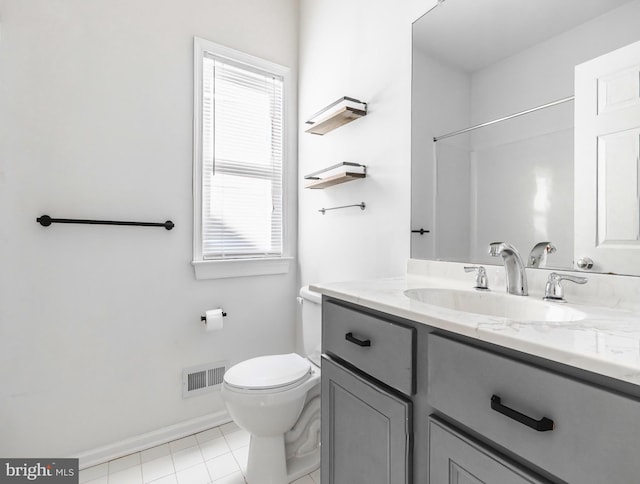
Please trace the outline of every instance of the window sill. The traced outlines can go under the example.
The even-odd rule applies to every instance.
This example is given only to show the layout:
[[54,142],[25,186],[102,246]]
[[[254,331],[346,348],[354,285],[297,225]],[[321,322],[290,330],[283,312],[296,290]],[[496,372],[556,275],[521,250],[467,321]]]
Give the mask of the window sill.
[[245,259],[191,261],[194,267],[195,277],[198,280],[217,279],[239,277],[244,277],[279,274],[284,274],[289,272],[291,262],[294,257],[283,257],[281,258],[267,258]]

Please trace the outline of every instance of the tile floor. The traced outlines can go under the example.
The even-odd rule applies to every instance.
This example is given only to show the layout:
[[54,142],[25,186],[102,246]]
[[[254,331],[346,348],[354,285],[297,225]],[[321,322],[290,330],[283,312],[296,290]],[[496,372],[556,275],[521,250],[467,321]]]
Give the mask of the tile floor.
[[[79,478],[80,484],[211,484],[245,484],[244,476],[250,435],[232,422],[221,426],[102,464],[81,470]],[[293,484],[320,484],[319,469],[314,472],[297,480]]]

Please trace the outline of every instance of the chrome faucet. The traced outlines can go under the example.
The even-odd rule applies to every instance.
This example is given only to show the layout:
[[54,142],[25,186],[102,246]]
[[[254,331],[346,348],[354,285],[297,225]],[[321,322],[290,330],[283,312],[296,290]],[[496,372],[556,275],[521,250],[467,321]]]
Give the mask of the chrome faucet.
[[529,258],[527,266],[528,267],[538,268],[545,265],[547,254],[551,254],[556,252],[556,247],[550,242],[538,242],[532,249],[529,255]]
[[492,256],[502,256],[506,274],[506,288],[508,293],[516,295],[528,296],[528,289],[525,268],[519,253],[511,244],[503,242],[494,242],[489,244],[489,254]]

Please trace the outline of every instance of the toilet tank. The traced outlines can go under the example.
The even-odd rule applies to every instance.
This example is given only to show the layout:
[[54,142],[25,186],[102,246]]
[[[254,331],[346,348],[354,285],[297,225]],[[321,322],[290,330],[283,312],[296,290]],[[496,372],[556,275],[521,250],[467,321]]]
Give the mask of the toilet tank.
[[300,296],[298,299],[302,307],[302,333],[305,356],[318,366],[320,366],[321,348],[321,294],[310,290],[308,286],[305,286],[300,289]]

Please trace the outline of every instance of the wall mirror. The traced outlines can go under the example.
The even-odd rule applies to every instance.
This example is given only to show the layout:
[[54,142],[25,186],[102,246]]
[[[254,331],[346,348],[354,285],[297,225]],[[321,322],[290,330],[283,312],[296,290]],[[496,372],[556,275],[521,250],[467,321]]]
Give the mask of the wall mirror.
[[[577,271],[577,261],[586,254],[574,254],[575,220],[585,210],[596,211],[589,207],[574,207],[574,88],[575,66],[640,40],[640,0],[444,0],[413,24],[412,85],[412,175],[411,254],[412,258],[465,262],[477,264],[501,264],[501,260],[488,255],[488,243],[495,241],[509,242],[517,247],[526,263],[534,246],[543,242],[535,266]],[[640,275],[635,269],[614,269],[596,263],[592,271]]]

